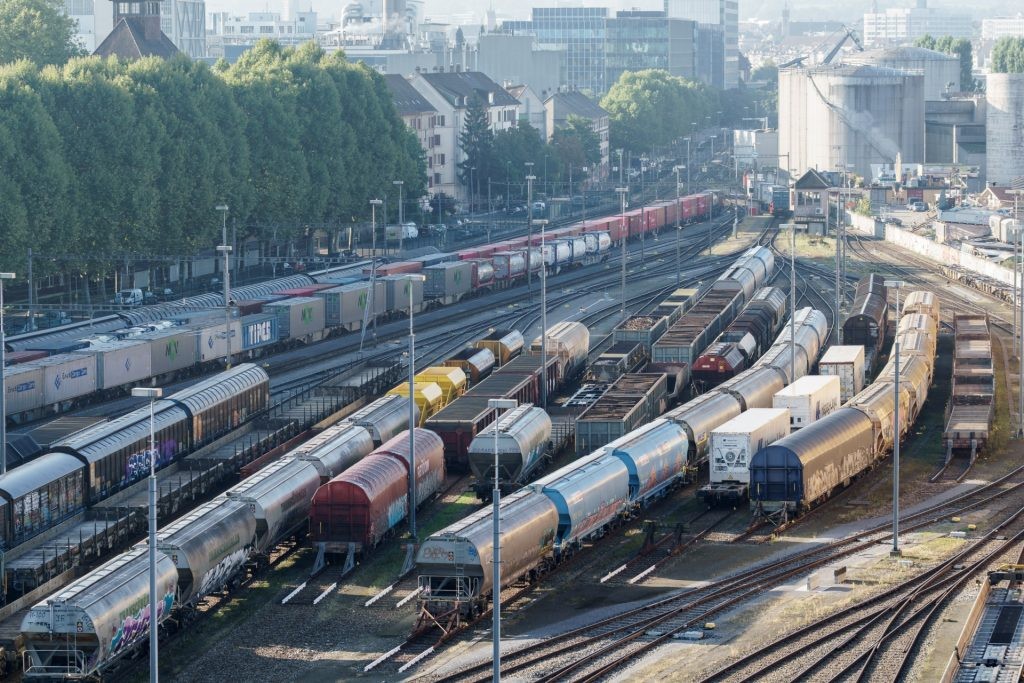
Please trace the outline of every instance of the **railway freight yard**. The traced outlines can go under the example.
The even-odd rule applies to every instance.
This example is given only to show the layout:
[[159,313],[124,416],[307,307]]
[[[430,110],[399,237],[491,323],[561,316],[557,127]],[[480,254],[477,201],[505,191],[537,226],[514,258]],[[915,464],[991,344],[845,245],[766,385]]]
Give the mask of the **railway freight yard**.
[[[974,682],[1024,679],[1024,291],[1018,286],[1024,190],[1024,38],[1001,38],[978,69],[969,40],[941,35],[878,51],[877,14],[813,47],[775,43],[808,22],[764,23],[738,43],[724,0],[718,27],[678,14],[685,3],[600,17],[609,64],[641,62],[633,36],[693,25],[695,82],[651,68],[579,83],[577,45],[535,49],[576,7],[538,13],[511,41],[494,41],[495,9],[470,43],[441,21],[413,40],[423,3],[349,4],[338,26],[301,48],[249,41],[249,33],[296,34],[316,13],[255,13],[249,22],[217,12],[209,52],[168,57],[192,38],[160,33],[157,3],[115,3],[115,33],[94,47],[105,66],[15,53],[18,67],[0,72],[4,164],[0,263],[0,682],[406,681]],[[388,71],[372,51],[399,46],[444,46],[443,66],[418,66],[409,78]],[[542,88],[467,69],[470,58],[497,70],[496,44],[518,51],[516,73],[561,73]],[[101,105],[130,137],[112,140]]]
[[[457,327],[421,312],[410,401],[406,338],[318,362],[318,346],[356,342],[358,331],[266,356],[159,399],[161,434],[184,429],[180,455],[161,447],[158,477],[161,675],[172,680],[485,680],[491,677],[494,452],[500,451],[502,672],[519,680],[723,680],[939,679],[984,629],[985,601],[1011,600],[1021,550],[1024,473],[1016,463],[1011,400],[1017,367],[1007,357],[1013,312],[996,296],[956,285],[899,247],[851,236],[840,291],[843,343],[837,343],[835,274],[823,259],[800,256],[789,264],[790,230],[771,218],[745,218],[733,230],[732,207],[719,219],[695,224],[672,234],[608,237],[631,255],[625,317],[610,290],[620,283],[620,264],[611,259],[562,268],[547,262],[538,276],[548,310],[531,303],[528,285],[514,282],[453,303],[466,311]],[[15,549],[6,558],[10,603],[2,626],[11,678],[144,680],[148,620],[144,492],[126,472],[123,446],[102,457],[104,441],[147,443],[148,409],[89,428],[42,457],[64,465],[60,487],[80,486],[58,515],[8,526]],[[219,414],[204,394],[227,381],[236,382],[234,421],[196,434],[196,412]],[[901,443],[899,555],[891,536],[891,451]],[[134,620],[96,612],[127,593],[141,605]],[[472,307],[515,294],[502,322]],[[410,322],[380,316],[379,336]],[[94,452],[92,469],[76,469],[76,452]],[[607,287],[566,285],[584,276]],[[708,256],[707,230],[719,231]],[[301,351],[309,361],[279,361]]]

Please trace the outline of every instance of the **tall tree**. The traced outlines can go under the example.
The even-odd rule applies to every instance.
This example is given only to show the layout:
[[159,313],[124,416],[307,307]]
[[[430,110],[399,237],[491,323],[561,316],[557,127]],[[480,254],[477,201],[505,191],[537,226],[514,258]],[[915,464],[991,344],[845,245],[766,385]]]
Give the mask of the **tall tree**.
[[0,64],[27,59],[39,65],[52,64],[62,64],[72,57],[84,54],[82,46],[76,42],[77,22],[64,11],[64,3],[60,0],[0,0]]
[[973,75],[973,55],[971,42],[963,38],[956,38],[947,35],[936,38],[927,34],[914,41],[915,46],[942,52],[958,58],[960,65],[960,87],[962,91],[973,91],[976,87]]
[[624,72],[601,102],[601,106],[610,113],[610,146],[638,152],[649,152],[653,147],[667,144],[689,133],[693,122],[703,128],[706,117],[712,112],[713,98],[704,85],[672,76],[666,70],[652,69],[635,72]]
[[477,186],[470,189],[473,193],[486,182],[486,178],[491,177],[494,157],[494,137],[489,125],[484,100],[475,93],[470,99],[467,106],[463,128],[459,139],[465,158],[458,163],[458,174],[461,183],[469,188],[471,180]]
[[575,177],[579,178],[583,176],[582,168],[595,166],[600,163],[600,140],[598,134],[594,131],[590,121],[579,116],[569,115],[565,126],[556,129],[552,135],[551,144],[560,171],[565,172],[571,165]]
[[993,71],[997,73],[1024,73],[1024,39],[1020,38],[1005,37],[997,41],[993,49],[991,58]]

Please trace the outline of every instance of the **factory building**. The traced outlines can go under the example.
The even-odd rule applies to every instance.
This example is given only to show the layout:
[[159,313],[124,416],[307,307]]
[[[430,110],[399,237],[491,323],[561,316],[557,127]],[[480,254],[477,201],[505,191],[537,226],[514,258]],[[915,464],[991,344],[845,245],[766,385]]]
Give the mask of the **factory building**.
[[924,77],[922,73],[871,65],[840,64],[803,68],[781,69],[779,76],[779,154],[787,157],[791,169],[848,170],[870,178],[873,164],[894,165],[898,153],[906,163],[924,160]]
[[986,122],[986,179],[988,183],[1000,186],[1018,185],[1024,182],[1024,134],[1024,74],[993,73],[988,75],[986,82],[987,99]]
[[850,54],[843,58],[843,63],[854,64],[863,64],[922,73],[924,77],[923,92],[925,101],[942,100],[950,93],[960,92],[960,63],[957,57],[933,50],[910,46],[891,47]]

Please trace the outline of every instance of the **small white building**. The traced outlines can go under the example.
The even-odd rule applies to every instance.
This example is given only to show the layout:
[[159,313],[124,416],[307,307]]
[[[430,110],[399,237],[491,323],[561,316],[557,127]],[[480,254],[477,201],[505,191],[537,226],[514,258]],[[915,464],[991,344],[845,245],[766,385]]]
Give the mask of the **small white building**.
[[520,102],[520,121],[524,121],[537,130],[542,140],[547,140],[546,123],[546,110],[544,102],[529,85],[510,85],[505,87],[509,93]]

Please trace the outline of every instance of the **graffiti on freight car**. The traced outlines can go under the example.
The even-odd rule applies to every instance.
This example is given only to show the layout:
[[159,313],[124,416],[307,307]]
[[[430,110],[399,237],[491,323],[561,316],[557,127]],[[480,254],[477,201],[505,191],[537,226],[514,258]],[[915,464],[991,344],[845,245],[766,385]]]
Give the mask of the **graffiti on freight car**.
[[[148,595],[134,602],[120,614],[121,623],[111,640],[110,653],[116,653],[125,649],[142,637],[148,634],[150,619],[150,610],[149,599]],[[174,599],[174,591],[168,591],[157,604],[157,618],[158,624],[161,615],[168,613],[173,605]]]
[[[145,450],[127,455],[125,462],[125,471],[122,484],[128,484],[138,480],[149,474],[150,468],[150,449]],[[155,465],[158,470],[170,461],[177,448],[176,442],[169,440],[161,443],[156,453]]]

